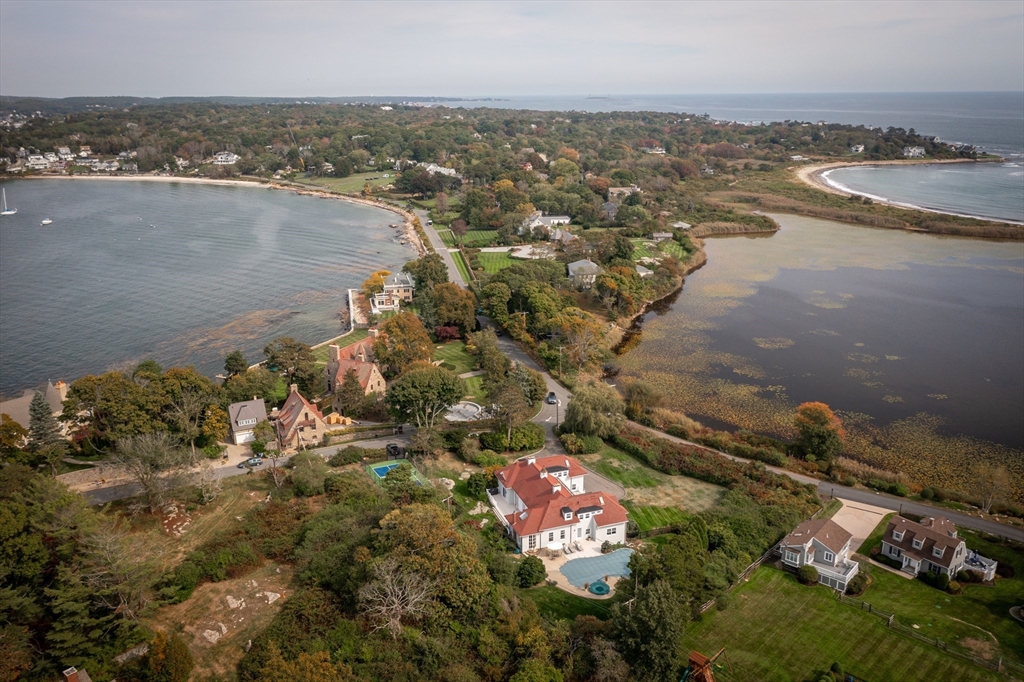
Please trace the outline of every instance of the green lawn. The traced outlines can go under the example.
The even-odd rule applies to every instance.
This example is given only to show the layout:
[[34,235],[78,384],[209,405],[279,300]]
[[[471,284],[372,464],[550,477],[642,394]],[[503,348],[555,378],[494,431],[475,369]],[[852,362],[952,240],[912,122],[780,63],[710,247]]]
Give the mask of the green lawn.
[[479,252],[477,256],[478,261],[485,271],[490,274],[496,273],[515,264],[516,260],[510,257],[507,252]]
[[474,371],[476,363],[476,358],[467,352],[463,341],[451,341],[439,347],[435,346],[434,356],[434,360],[443,360],[446,368],[457,374]]
[[437,231],[438,234],[445,246],[452,248],[456,247],[455,237],[451,230],[442,229]]
[[651,247],[646,246],[646,244],[651,244],[650,240],[639,238],[634,238],[629,240],[634,244],[633,259],[638,260],[642,258],[651,258],[655,257],[655,253],[653,252]]
[[869,536],[866,538],[857,551],[861,554],[867,556],[870,554],[870,550],[875,546],[880,546],[881,540],[889,522],[897,513],[893,512],[885,515]]
[[468,265],[466,262],[465,257],[461,251],[451,253],[453,259],[459,272],[467,284],[475,280],[469,271]]
[[642,488],[650,488],[657,487],[667,476],[647,467],[636,459],[628,454],[607,444],[600,452],[595,455],[583,456],[585,465],[598,473],[627,487]]
[[[336,343],[342,347],[355,343],[366,338],[369,334],[369,330],[365,328],[356,328],[349,334],[332,340],[332,343]],[[329,343],[313,350],[313,354],[317,362],[323,364],[327,363],[329,351]]]
[[681,260],[686,259],[688,255],[679,243],[673,240],[664,240],[660,242],[658,247],[661,252]]
[[[395,173],[391,171],[374,171],[374,172],[354,174],[344,178],[306,178],[301,181],[305,183],[324,187],[330,190],[347,193],[360,193],[367,182],[374,187],[393,183],[395,179]],[[385,173],[391,177],[384,178]],[[369,178],[377,178],[372,180]]]
[[464,380],[467,387],[467,392],[465,398],[477,403],[482,404],[487,398],[487,394],[483,387],[483,376],[475,376]]
[[994,673],[887,628],[884,619],[839,602],[833,596],[833,591],[823,586],[806,587],[797,583],[794,576],[769,566],[756,569],[749,581],[732,592],[732,604],[723,612],[709,611],[700,622],[689,624],[683,637],[684,651],[695,650],[710,654],[725,646],[729,664],[719,677],[722,682],[733,680],[810,680],[813,671],[826,669],[837,660],[847,671],[872,682],[934,682],[941,679],[968,682],[999,679]]
[[534,602],[542,616],[550,621],[561,620],[574,620],[577,615],[590,615],[602,620],[610,619],[612,604],[619,600],[615,597],[608,600],[593,600],[570,594],[556,587],[545,585],[535,587],[517,591],[520,596]]
[[497,230],[480,230],[472,229],[467,231],[466,235],[461,240],[462,244],[468,247],[478,247],[487,246],[498,240],[498,234]]
[[629,513],[629,518],[637,523],[641,531],[673,525],[678,525],[683,523],[691,517],[680,509],[672,507],[662,507],[647,505],[637,505],[628,500],[623,500],[622,503]]

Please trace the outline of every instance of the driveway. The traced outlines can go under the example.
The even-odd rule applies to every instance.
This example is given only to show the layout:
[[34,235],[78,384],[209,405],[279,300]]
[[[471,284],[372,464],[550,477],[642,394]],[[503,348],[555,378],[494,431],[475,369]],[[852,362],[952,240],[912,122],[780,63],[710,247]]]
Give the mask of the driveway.
[[855,552],[881,521],[885,515],[891,513],[891,510],[872,505],[839,498],[843,505],[832,517],[833,521],[853,535],[852,547]]
[[416,208],[413,213],[418,217],[431,245],[434,249],[442,258],[448,268],[450,281],[464,288],[467,284],[457,268],[454,259],[447,246],[445,246],[434,227],[427,224],[429,218],[427,212]]

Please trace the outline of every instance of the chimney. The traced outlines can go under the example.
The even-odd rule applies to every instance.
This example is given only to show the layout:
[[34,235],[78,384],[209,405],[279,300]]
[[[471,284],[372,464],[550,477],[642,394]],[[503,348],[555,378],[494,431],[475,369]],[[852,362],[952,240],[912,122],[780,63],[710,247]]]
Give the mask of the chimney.
[[604,504],[604,495],[602,495],[597,498],[598,499],[601,501],[601,505],[603,508]]
[[328,346],[329,352],[329,362],[337,363],[340,359],[340,350],[338,344],[331,344]]
[[298,388],[297,384],[294,383],[289,386],[289,392],[292,393],[296,393],[298,392]]
[[536,461],[536,457],[532,456],[531,456],[527,458],[526,462],[528,466],[531,466],[535,465]]
[[541,478],[547,478],[548,474],[548,473],[545,468],[545,470],[541,470],[540,475]]
[[561,485],[553,485],[552,488],[552,493],[555,494],[559,493],[561,489]]
[[65,682],[79,682],[79,675],[77,669],[74,667],[70,667],[62,672]]
[[378,330],[376,327],[372,327],[368,329],[369,337],[369,338],[376,339],[378,335]]
[[54,386],[58,393],[59,397],[62,403],[67,397],[68,385],[63,381],[59,379]]

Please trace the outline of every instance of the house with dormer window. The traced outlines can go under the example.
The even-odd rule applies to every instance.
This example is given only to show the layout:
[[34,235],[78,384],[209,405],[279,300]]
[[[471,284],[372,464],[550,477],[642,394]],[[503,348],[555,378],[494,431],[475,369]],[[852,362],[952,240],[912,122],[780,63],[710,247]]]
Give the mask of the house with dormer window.
[[233,403],[229,405],[228,411],[232,440],[234,444],[238,445],[251,442],[256,438],[254,431],[257,424],[267,420],[267,415],[264,399],[252,399],[254,400]]
[[586,471],[575,458],[561,455],[540,458],[531,456],[519,459],[496,473],[498,486],[487,493],[496,514],[521,551],[531,551],[545,548],[560,549],[568,543],[580,541],[625,542],[627,512],[613,495],[603,492],[586,492],[584,485]]
[[968,550],[965,541],[959,537],[955,525],[947,518],[942,516],[925,518],[919,523],[897,516],[890,521],[883,537],[881,554],[901,562],[903,571],[915,575],[923,572],[944,573],[953,578],[959,570],[969,570],[981,573],[984,580],[994,579],[997,562],[986,558]]
[[845,592],[848,583],[859,572],[859,563],[850,559],[852,535],[830,519],[824,520],[818,519],[803,522],[781,541],[780,548],[783,564],[792,568],[798,568],[805,565],[812,565],[818,571],[818,582],[837,590]]
[[275,426],[281,448],[299,448],[303,446],[320,443],[327,431],[327,426],[320,410],[301,395],[296,384],[291,384],[289,394],[284,404],[279,411]]

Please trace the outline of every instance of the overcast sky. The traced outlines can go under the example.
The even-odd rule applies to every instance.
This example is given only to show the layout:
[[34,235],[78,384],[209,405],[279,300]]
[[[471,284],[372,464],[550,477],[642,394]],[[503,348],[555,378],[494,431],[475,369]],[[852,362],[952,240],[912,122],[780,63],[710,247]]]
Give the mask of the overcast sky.
[[133,2],[2,0],[0,7],[0,94],[57,97],[88,95],[191,96],[524,95],[937,91],[1024,90],[1024,4],[1020,0],[948,2],[516,2]]

